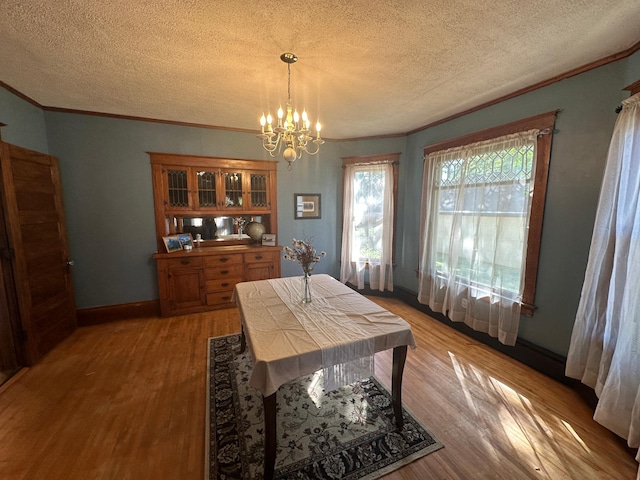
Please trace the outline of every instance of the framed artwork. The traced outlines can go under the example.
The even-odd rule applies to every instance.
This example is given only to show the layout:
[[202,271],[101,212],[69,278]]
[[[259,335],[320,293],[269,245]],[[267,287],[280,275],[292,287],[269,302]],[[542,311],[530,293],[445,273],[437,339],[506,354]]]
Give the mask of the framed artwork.
[[172,235],[170,236],[164,236],[163,239],[167,252],[170,253],[177,251],[182,250],[182,246],[178,235]]
[[276,244],[276,235],[274,234],[266,234],[266,233],[262,235],[262,245],[265,246],[275,246]]
[[186,246],[191,247],[193,247],[193,238],[191,234],[192,233],[182,233],[177,235],[179,239],[182,249]]
[[319,194],[296,193],[294,196],[294,219],[317,219],[321,218],[321,195]]

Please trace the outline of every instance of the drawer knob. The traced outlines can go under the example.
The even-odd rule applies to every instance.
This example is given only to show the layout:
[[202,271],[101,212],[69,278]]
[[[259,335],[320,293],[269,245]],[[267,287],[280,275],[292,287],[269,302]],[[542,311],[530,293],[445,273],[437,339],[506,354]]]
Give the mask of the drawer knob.
[[229,284],[226,282],[225,282],[220,285],[223,287],[227,287]]
[[218,260],[223,263],[228,261],[229,259],[226,257],[222,257]]
[[230,300],[230,296],[223,296],[222,299],[226,301],[229,301]]
[[223,275],[225,275],[229,273],[229,271],[227,270],[222,270],[220,273]]
[[262,255],[255,255],[255,259],[259,260],[263,258]]
[[181,263],[184,265],[188,265],[190,262],[190,260],[184,259],[180,261],[182,262]]

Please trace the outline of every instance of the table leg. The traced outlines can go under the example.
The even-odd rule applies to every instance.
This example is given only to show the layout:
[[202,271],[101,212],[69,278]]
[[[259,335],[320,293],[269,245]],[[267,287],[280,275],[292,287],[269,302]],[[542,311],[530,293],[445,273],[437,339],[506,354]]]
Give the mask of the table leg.
[[246,348],[246,339],[243,325],[241,325],[240,352],[238,353],[243,354]]
[[276,452],[276,392],[271,395],[266,397],[263,396],[263,401],[265,425],[265,437],[264,460],[264,480],[272,480],[274,472]]
[[402,404],[401,400],[402,388],[402,381],[403,373],[407,352],[407,345],[396,347],[393,350],[392,382],[392,400],[397,429],[402,430],[403,425]]

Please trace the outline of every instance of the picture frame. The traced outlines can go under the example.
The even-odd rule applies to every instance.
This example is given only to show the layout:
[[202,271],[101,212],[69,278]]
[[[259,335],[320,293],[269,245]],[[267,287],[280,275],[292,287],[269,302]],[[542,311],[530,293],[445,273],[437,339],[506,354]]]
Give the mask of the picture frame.
[[193,248],[194,244],[193,243],[193,238],[191,233],[181,233],[177,235],[179,239],[182,248],[184,249],[185,245],[191,248]]
[[182,250],[182,245],[178,235],[172,235],[168,236],[163,236],[163,241],[168,254],[173,252]]
[[294,219],[321,219],[321,194],[297,193],[294,196]]
[[265,246],[275,246],[276,244],[276,234],[268,234],[266,233],[262,235],[262,245]]

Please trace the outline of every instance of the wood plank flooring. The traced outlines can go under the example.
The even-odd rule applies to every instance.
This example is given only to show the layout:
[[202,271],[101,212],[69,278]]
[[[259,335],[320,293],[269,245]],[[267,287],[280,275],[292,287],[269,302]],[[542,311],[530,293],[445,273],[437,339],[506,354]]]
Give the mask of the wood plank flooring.
[[[240,331],[240,322],[236,308],[180,317],[136,319],[80,328],[33,367],[0,389],[0,478],[4,480],[133,480],[148,479],[203,480],[204,473],[206,338]],[[619,439],[592,420],[592,413],[574,391],[465,336],[394,299],[371,299],[412,323],[419,349],[409,351],[404,376],[403,403],[443,442],[446,447],[384,477],[390,479],[450,480],[457,479],[617,479],[635,479],[638,465]],[[386,385],[390,384],[391,352],[378,354],[376,372]]]

